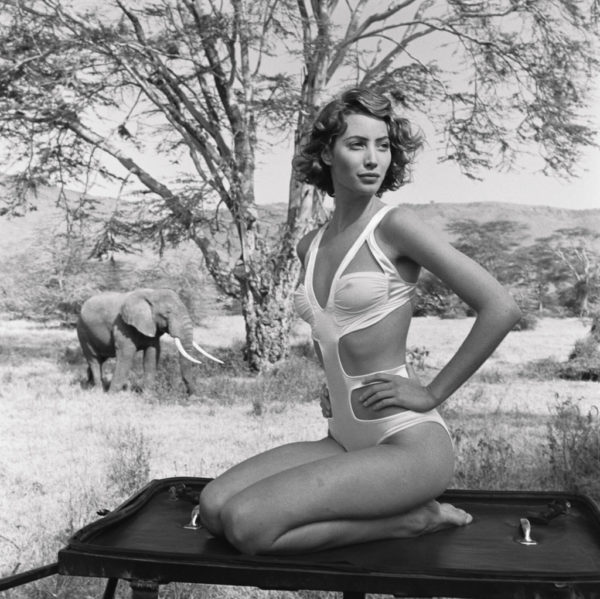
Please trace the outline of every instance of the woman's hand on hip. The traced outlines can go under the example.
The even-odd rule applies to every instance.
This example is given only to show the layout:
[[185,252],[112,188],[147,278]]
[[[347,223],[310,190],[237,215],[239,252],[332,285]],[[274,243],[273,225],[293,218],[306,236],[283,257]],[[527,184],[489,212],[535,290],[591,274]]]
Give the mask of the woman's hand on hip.
[[416,380],[407,378],[403,376],[386,373],[377,373],[366,377],[361,381],[365,385],[358,399],[362,405],[377,410],[394,406],[418,412],[426,412],[436,407],[439,403],[431,393],[428,388],[422,385]]

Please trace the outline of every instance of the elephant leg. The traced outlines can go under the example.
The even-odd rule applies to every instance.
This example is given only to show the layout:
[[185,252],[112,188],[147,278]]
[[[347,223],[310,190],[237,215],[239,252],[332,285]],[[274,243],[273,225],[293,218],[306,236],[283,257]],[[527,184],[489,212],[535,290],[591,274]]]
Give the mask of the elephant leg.
[[117,357],[116,364],[112,380],[109,386],[109,392],[117,392],[123,390],[127,383],[128,374],[132,367],[135,354],[135,351],[131,352],[117,352]]
[[156,373],[160,356],[160,346],[159,341],[157,338],[156,343],[145,348],[143,361],[144,377],[144,388],[151,388],[154,384],[156,380]]
[[196,395],[198,392],[198,385],[196,379],[194,375],[195,371],[193,363],[192,363],[184,357],[180,355],[179,360],[181,375],[188,395]]
[[87,380],[86,382],[88,386],[97,386],[101,388],[103,387],[102,374],[102,362],[100,359],[93,357],[88,357]]
[[98,383],[102,386],[103,390],[107,391],[109,386],[109,383],[105,380],[103,367],[107,359],[107,358],[103,357],[99,359],[99,379],[100,383]]

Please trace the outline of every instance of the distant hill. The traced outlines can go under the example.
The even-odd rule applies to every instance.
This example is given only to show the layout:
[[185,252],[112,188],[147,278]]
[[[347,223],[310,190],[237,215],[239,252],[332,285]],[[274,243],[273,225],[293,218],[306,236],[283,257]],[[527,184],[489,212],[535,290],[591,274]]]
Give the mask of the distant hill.
[[[481,223],[490,221],[505,220],[515,221],[527,227],[522,240],[522,245],[527,245],[537,238],[549,236],[555,231],[562,228],[586,227],[591,230],[600,233],[600,209],[579,210],[556,208],[541,205],[537,206],[495,202],[473,202],[469,203],[449,203],[405,204],[430,226],[437,231],[448,241],[452,241],[452,236],[445,227],[452,221],[470,219]],[[268,222],[284,222],[287,206],[283,202],[259,207],[261,218]]]
[[[0,216],[0,255],[4,258],[0,265],[0,312],[31,318],[59,317],[64,323],[73,318],[80,302],[98,289],[130,289],[141,285],[164,286],[177,289],[187,303],[195,321],[199,323],[207,316],[224,313],[239,313],[238,303],[222,295],[203,266],[202,256],[193,242],[188,241],[174,248],[167,248],[161,257],[150,243],[134,254],[121,253],[108,260],[86,262],[82,270],[67,276],[62,283],[51,269],[61,268],[61,245],[55,242],[57,233],[64,234],[66,226],[65,215],[56,205],[57,191],[51,188],[39,189],[34,209],[18,217]],[[572,210],[501,203],[472,203],[408,205],[416,213],[446,240],[453,241],[446,227],[451,221],[471,219],[479,222],[511,220],[527,226],[521,241],[524,246],[532,243],[536,238],[548,236],[558,229],[583,226],[600,233],[600,210]],[[265,235],[272,236],[286,220],[287,205],[283,203],[258,206],[258,218]],[[93,210],[98,217],[109,215],[115,208],[115,200],[110,198],[94,198],[97,202]],[[69,194],[73,204],[77,205],[77,194]],[[224,242],[228,233],[224,229],[222,234]],[[91,245],[90,225],[87,234]],[[197,293],[200,286],[203,293]],[[600,240],[597,247],[600,252]]]
[[450,235],[446,229],[446,225],[452,221],[470,219],[479,222],[502,220],[515,221],[528,227],[524,234],[522,245],[526,245],[541,237],[545,237],[562,228],[586,227],[591,230],[600,233],[600,209],[579,210],[556,208],[545,206],[531,206],[519,204],[492,202],[474,202],[470,203],[445,204],[441,203],[418,205],[414,204],[409,206],[425,221],[432,227],[440,231],[450,241]]
[[[52,234],[65,231],[65,217],[63,211],[57,207],[58,189],[50,187],[40,186],[31,201],[31,209],[19,216],[10,216],[6,215],[0,216],[0,253],[4,256],[21,252],[31,245],[39,243],[46,243]],[[106,212],[111,211],[114,200],[106,198],[93,198],[103,204]],[[67,191],[66,194],[69,201],[74,203],[80,194]],[[4,189],[0,186],[0,193],[8,193]]]
[[[499,220],[511,220],[528,226],[522,241],[523,246],[540,237],[548,236],[558,229],[582,226],[600,233],[600,209],[586,210],[563,209],[544,206],[531,206],[507,203],[485,202],[474,203],[447,203],[409,204],[408,206],[445,239],[452,242],[451,236],[446,227],[451,221],[470,219],[480,222]],[[36,202],[36,209],[20,217],[0,216],[0,253],[4,256],[13,255],[22,251],[32,244],[45,243],[52,234],[64,230],[64,217],[56,205],[57,190],[50,188],[40,188]],[[258,206],[259,220],[268,225],[276,225],[285,221],[287,206],[283,202]],[[111,211],[115,200],[96,198],[105,205],[99,204],[98,212]],[[73,198],[77,195],[71,192]]]

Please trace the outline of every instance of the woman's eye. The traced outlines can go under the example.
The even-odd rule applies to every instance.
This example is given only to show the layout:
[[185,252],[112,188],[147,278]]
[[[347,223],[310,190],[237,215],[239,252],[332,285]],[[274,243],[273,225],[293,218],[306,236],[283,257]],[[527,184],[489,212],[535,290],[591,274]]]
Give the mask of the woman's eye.
[[379,144],[379,149],[382,151],[387,151],[390,149],[390,145],[389,143]]

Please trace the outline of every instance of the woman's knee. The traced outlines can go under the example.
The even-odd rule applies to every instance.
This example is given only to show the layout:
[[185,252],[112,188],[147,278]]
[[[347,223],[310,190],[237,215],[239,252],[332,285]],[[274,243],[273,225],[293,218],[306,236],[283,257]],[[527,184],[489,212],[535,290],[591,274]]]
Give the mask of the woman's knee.
[[228,501],[221,511],[221,522],[224,535],[231,544],[244,554],[255,555],[268,553],[273,544],[274,536],[272,528],[259,514],[259,510],[246,500],[238,496]]
[[221,513],[228,497],[224,494],[217,481],[212,481],[205,486],[200,495],[199,504],[200,519],[204,527],[214,535],[219,536],[223,534],[223,528],[221,520]]

